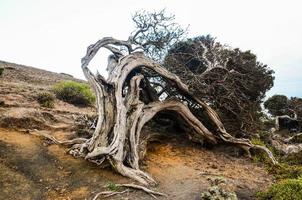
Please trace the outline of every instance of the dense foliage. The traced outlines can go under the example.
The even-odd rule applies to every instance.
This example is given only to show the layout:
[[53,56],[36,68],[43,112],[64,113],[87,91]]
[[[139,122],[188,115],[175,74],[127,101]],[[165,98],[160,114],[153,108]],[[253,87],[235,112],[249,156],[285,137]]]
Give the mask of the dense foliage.
[[264,106],[267,110],[268,108],[269,113],[274,116],[285,115],[289,107],[289,102],[288,98],[284,95],[274,95],[264,102]]
[[233,49],[216,41],[212,36],[201,36],[177,43],[174,47],[170,49],[165,59],[165,66],[171,71],[179,76],[190,88],[193,94],[209,103],[215,110],[219,112],[221,118],[229,132],[237,133],[242,136],[246,132],[255,132],[260,122],[259,118],[261,114],[261,109],[260,105],[262,102],[266,92],[273,86],[273,71],[263,64],[257,61],[257,56],[249,51],[242,51],[237,48]]
[[264,102],[264,106],[272,116],[288,115],[293,118],[295,113],[297,115],[297,119],[299,122],[301,127],[302,115],[302,98],[294,97],[289,98],[284,95],[274,95]]
[[[301,122],[300,123],[302,122],[302,98],[295,97],[291,97],[289,100],[289,108],[293,110],[297,115],[297,119]],[[301,124],[299,125],[301,126]]]
[[95,101],[95,97],[90,88],[90,86],[84,83],[80,83],[72,81],[66,81],[57,84],[53,86],[54,94],[55,92],[57,98],[66,102],[79,106],[92,106]]

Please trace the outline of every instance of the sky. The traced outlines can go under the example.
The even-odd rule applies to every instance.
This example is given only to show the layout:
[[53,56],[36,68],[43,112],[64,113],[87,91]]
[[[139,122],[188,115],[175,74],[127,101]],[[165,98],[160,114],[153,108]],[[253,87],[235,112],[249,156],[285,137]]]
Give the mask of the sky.
[[[55,72],[62,72],[70,74],[78,78],[84,78],[80,65],[80,59],[85,55],[87,46],[106,36],[110,36],[120,39],[127,39],[134,28],[131,18],[135,11],[140,10],[154,11],[164,9],[169,13],[175,14],[177,22],[185,27],[189,25],[189,37],[208,34],[216,37],[218,41],[243,50],[250,50],[257,55],[259,61],[266,64],[275,71],[275,86],[268,92],[267,97],[276,94],[284,94],[288,96],[295,96],[302,97],[302,3],[297,0],[208,0],[188,0],[184,1],[170,0],[126,0],[120,1],[112,0],[9,0],[0,0],[0,60],[31,66]],[[92,71],[98,70],[105,75],[106,61],[107,52],[103,49],[91,64]]]

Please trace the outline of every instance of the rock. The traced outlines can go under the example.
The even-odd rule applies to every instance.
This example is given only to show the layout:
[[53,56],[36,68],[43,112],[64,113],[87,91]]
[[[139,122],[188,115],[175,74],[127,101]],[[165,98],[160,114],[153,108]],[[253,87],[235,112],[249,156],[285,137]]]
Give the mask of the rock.
[[296,145],[288,145],[285,150],[285,153],[288,154],[294,154],[300,152],[302,149],[302,144],[298,144]]
[[280,135],[274,134],[272,139],[271,141],[271,145],[277,150],[283,154],[287,155],[292,154],[298,153],[298,152],[302,151],[302,143],[298,143],[301,141],[299,140],[300,134],[297,134],[291,137],[287,138],[281,137]]

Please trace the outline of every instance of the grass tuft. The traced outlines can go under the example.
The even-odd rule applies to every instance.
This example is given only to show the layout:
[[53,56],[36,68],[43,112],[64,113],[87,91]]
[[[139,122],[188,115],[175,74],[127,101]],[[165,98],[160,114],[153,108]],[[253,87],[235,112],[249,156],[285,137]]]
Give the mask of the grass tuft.
[[108,190],[113,191],[117,191],[121,188],[119,187],[115,184],[111,182],[107,184],[106,187]]
[[53,94],[45,92],[41,93],[39,93],[36,98],[38,102],[40,105],[40,106],[49,108],[53,108],[54,107],[54,103],[55,97]]

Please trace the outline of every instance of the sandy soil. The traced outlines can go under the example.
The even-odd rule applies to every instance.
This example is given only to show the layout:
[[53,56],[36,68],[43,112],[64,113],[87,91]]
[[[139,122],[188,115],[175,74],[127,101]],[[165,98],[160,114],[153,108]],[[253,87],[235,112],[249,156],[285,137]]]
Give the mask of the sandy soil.
[[[66,153],[67,148],[52,144],[44,139],[28,134],[37,131],[45,131],[59,138],[73,137],[73,124],[74,116],[94,113],[94,108],[79,108],[57,100],[54,109],[41,108],[35,100],[35,95],[41,91],[48,91],[55,82],[72,79],[71,77],[17,65],[5,63],[6,70],[4,76],[0,78],[0,101],[4,102],[0,108],[0,199],[91,199],[97,192],[105,190],[104,185],[111,183],[129,183],[134,182],[121,176],[110,169],[100,169],[95,165],[82,159],[76,159]],[[142,164],[142,168],[153,176],[160,184],[154,189],[163,192],[169,196],[165,199],[198,199],[200,192],[208,187],[207,177],[222,176],[226,178],[229,186],[235,191],[240,199],[251,199],[255,191],[267,186],[272,182],[272,178],[266,173],[265,169],[253,163],[247,158],[237,155],[237,151],[229,147],[221,146],[209,149],[193,144],[181,134],[173,139],[150,144],[147,157]],[[141,191],[135,191],[115,196],[110,199],[154,199]]]

